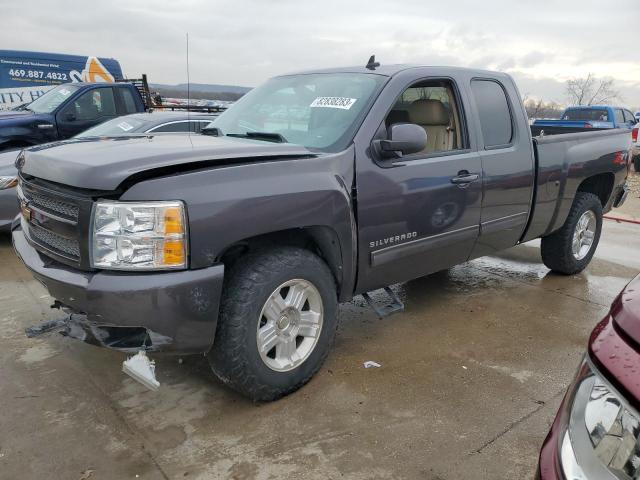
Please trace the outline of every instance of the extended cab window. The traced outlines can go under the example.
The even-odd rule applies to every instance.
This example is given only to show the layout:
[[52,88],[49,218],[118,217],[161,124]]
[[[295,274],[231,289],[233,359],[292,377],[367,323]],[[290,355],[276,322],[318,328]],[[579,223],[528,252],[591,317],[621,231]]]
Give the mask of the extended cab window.
[[132,92],[128,89],[124,88],[120,88],[119,90],[122,96],[125,112],[127,114],[136,113],[138,110]]
[[385,119],[387,128],[396,123],[413,123],[422,127],[427,134],[427,146],[421,153],[431,154],[432,153],[443,152],[465,148],[464,143],[465,135],[461,128],[460,113],[453,86],[450,81],[433,81],[429,80],[417,83],[406,89]]
[[620,109],[615,109],[615,120],[617,124],[622,124],[626,123],[624,117],[623,111]]
[[503,88],[498,82],[490,80],[472,80],[471,86],[475,101],[478,111],[485,148],[505,146],[511,143],[513,136],[513,122],[506,94]]

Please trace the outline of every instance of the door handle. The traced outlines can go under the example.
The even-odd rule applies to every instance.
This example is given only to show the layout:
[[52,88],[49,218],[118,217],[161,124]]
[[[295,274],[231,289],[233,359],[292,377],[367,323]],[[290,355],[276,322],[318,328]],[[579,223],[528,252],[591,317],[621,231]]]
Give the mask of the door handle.
[[465,185],[473,182],[479,180],[479,174],[471,174],[465,171],[460,171],[456,177],[451,178],[451,183],[458,185]]
[[37,127],[39,129],[50,129],[54,128],[54,125],[52,124],[47,123],[43,124],[38,124]]

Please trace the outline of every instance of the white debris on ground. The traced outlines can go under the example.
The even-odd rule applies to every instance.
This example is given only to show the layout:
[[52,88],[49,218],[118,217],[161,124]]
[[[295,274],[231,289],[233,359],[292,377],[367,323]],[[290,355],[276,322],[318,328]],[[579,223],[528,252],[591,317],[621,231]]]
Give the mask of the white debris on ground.
[[365,361],[363,365],[365,369],[370,368],[378,368],[382,365],[374,361]]

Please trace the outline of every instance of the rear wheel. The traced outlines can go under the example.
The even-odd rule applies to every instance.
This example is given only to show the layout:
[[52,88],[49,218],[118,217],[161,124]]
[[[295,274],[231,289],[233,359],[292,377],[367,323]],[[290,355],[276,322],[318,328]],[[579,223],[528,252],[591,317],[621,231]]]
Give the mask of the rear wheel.
[[337,297],[334,279],[327,265],[316,255],[306,249],[286,247],[246,256],[235,264],[225,287],[214,345],[208,356],[213,372],[227,385],[256,401],[271,401],[292,392],[304,385],[319,369],[327,356],[336,331]]
[[640,155],[638,155],[634,157],[634,168],[636,173],[640,173]]
[[566,274],[574,274],[583,270],[590,262],[595,252],[601,234],[603,213],[600,199],[594,194],[582,192],[577,192],[569,214],[563,226],[559,230],[548,236],[542,238],[541,251],[543,262],[547,267],[556,272]]

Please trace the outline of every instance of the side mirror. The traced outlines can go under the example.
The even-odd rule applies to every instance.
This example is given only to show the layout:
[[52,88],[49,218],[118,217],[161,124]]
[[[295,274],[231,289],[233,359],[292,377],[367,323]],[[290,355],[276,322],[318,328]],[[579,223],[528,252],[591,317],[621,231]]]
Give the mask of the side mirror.
[[425,130],[418,125],[409,123],[392,124],[389,130],[389,140],[378,140],[374,141],[374,148],[381,157],[386,158],[397,158],[422,151],[427,147],[427,135]]

